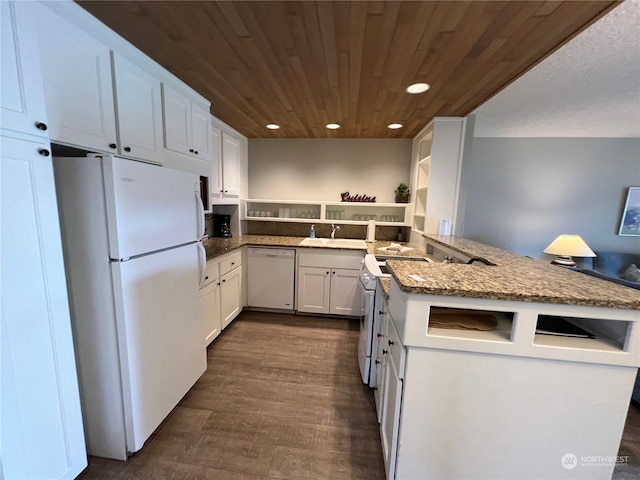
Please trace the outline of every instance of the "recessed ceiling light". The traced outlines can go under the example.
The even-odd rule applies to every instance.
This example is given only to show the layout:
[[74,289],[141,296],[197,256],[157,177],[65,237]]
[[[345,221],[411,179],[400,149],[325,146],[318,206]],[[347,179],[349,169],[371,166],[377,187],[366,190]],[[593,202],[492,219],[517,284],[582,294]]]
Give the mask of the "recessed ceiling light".
[[403,125],[398,123],[391,123],[393,124],[389,124],[388,127],[390,129],[398,129],[403,127]]
[[273,130],[276,130],[280,128],[280,126],[276,124],[270,124],[266,125],[266,128]]
[[410,85],[406,88],[406,92],[412,94],[416,94],[423,93],[429,90],[430,89],[430,85],[426,83],[416,83],[411,85]]
[[326,128],[331,129],[336,129],[340,128],[340,126],[339,124],[331,123],[326,125]]

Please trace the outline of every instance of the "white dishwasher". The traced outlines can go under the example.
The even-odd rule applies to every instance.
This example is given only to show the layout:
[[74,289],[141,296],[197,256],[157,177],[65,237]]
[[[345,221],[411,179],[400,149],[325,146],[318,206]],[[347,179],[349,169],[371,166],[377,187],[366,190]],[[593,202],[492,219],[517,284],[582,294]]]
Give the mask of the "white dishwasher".
[[291,249],[251,247],[247,249],[248,301],[248,306],[253,307],[286,310],[294,310],[294,284],[295,262],[295,250]]

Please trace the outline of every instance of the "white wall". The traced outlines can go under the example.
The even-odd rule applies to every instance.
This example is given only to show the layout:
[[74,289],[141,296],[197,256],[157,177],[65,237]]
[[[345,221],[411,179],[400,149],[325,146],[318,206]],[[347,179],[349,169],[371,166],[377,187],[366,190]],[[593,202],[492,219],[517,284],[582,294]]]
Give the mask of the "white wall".
[[248,198],[261,199],[282,199],[340,201],[340,193],[348,191],[352,194],[364,194],[376,197],[378,203],[395,202],[395,189],[401,181],[409,185],[411,154],[411,139],[248,139],[248,167],[249,175]]
[[475,138],[463,161],[462,174],[466,200],[463,229],[464,237],[535,258],[547,258],[541,251],[558,235],[564,233],[580,234],[593,250],[640,252],[640,237],[618,236],[617,233],[628,186],[640,186],[640,139],[628,138],[607,139],[593,138]]

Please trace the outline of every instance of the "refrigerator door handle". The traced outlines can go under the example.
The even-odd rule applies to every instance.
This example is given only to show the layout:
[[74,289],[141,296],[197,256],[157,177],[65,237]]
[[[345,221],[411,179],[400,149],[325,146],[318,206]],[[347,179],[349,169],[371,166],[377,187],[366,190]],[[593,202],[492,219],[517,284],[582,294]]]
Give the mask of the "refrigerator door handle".
[[199,256],[199,261],[200,279],[199,288],[202,289],[204,284],[206,273],[206,250],[202,243],[200,242],[197,243]]
[[197,229],[198,227],[197,235],[197,239],[200,240],[204,238],[205,228],[205,213],[203,204],[198,191],[196,189],[195,196],[198,215]]

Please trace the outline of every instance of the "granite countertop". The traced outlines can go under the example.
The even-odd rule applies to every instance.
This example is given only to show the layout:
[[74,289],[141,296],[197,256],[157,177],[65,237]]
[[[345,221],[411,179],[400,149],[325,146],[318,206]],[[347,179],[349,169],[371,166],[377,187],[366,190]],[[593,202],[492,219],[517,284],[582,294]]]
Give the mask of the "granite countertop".
[[[254,246],[285,247],[298,247],[305,237],[283,236],[253,235],[242,235],[228,238],[214,237],[209,238],[205,246],[208,260],[224,254],[247,245]],[[413,245],[402,243],[400,244],[406,248],[401,252],[386,251],[381,249],[389,246],[392,242],[386,241],[375,241],[377,242],[367,243],[366,253],[384,254],[390,256],[426,256],[425,251]],[[349,248],[331,247],[332,250],[346,250],[365,251],[365,249]],[[303,246],[302,248],[327,248],[320,246]]]
[[[552,265],[544,261],[521,256],[469,240],[451,236],[426,235],[425,238],[468,256],[481,256],[497,265],[487,266],[477,263],[472,265],[440,263],[388,261],[389,270],[403,292],[409,293],[547,303],[604,307],[640,310],[640,291],[588,276],[576,271]],[[411,278],[410,275],[418,275],[426,281],[421,281]]]
[[390,278],[385,278],[381,277],[377,279],[381,285],[383,291],[386,299],[389,300],[390,290],[390,286],[391,282]]

